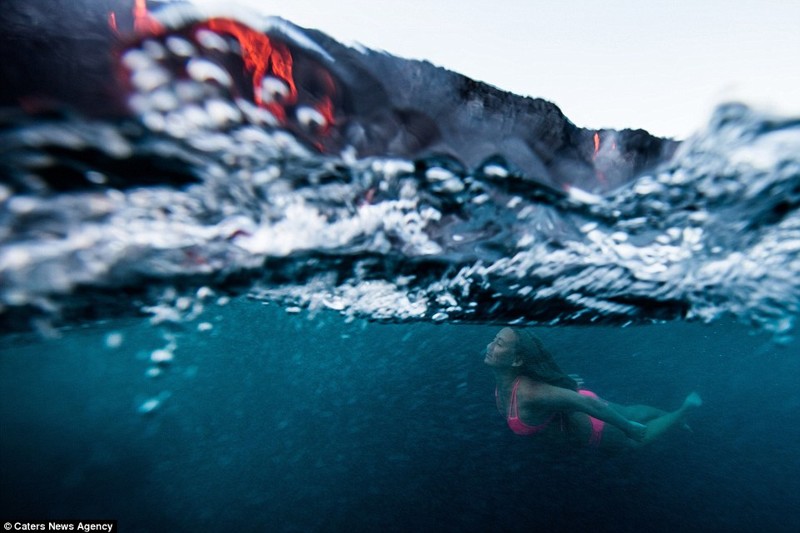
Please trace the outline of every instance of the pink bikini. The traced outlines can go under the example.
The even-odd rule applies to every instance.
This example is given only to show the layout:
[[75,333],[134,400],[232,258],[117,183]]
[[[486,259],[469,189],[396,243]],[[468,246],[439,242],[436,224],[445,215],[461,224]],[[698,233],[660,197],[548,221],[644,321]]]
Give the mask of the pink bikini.
[[[553,419],[559,416],[561,429],[562,432],[564,427],[563,420],[563,413],[559,412],[553,412],[543,423],[536,425],[529,425],[524,423],[519,417],[517,395],[517,391],[521,376],[514,381],[511,395],[510,404],[506,414],[506,418],[508,426],[515,434],[524,436],[533,435],[541,432],[548,428]],[[590,416],[592,431],[589,440],[587,444],[591,447],[598,447],[602,439],[602,431],[606,423]],[[588,390],[581,389],[578,393],[587,397],[599,398],[596,394]],[[496,398],[499,406],[498,393],[496,389]]]

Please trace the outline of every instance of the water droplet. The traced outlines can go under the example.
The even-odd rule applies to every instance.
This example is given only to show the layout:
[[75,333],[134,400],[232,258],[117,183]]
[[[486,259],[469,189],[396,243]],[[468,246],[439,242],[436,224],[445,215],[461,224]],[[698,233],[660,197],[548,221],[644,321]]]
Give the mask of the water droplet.
[[186,125],[190,131],[198,129],[203,129],[211,126],[211,118],[207,112],[203,108],[198,105],[188,105],[183,108],[182,112]]
[[99,172],[90,170],[86,172],[85,176],[88,181],[95,184],[102,185],[107,183],[108,179],[106,175]]
[[465,187],[462,181],[456,177],[451,178],[443,182],[439,188],[440,191],[452,194],[455,194],[464,190]]
[[225,39],[215,32],[205,29],[200,29],[196,32],[195,36],[199,44],[204,48],[212,50],[216,50],[224,53],[229,51],[229,47]]
[[219,127],[228,125],[229,124],[238,124],[241,120],[241,113],[236,108],[221,100],[213,99],[215,100],[209,100],[205,105],[206,111],[211,120]]
[[158,132],[163,131],[166,127],[166,122],[165,118],[161,113],[155,112],[149,112],[143,115],[142,120],[143,124],[149,129],[154,132]]
[[198,289],[196,294],[198,298],[203,299],[205,299],[211,296],[213,296],[214,292],[212,289],[206,286],[203,286]]
[[252,104],[243,99],[236,99],[236,104],[245,116],[248,121],[255,124],[265,124],[269,126],[278,126],[279,123],[275,116],[267,110]]
[[145,53],[152,59],[156,60],[160,60],[164,58],[166,53],[164,48],[159,42],[149,39],[142,43],[142,48]]
[[9,200],[8,208],[13,214],[20,215],[25,215],[32,212],[41,204],[34,198],[23,196],[15,196]]
[[208,60],[194,58],[189,61],[186,67],[187,74],[194,80],[199,82],[212,81],[216,82],[225,87],[231,87],[232,80],[228,72],[218,65]]
[[150,56],[141,50],[133,49],[124,53],[122,60],[123,65],[132,71],[147,69],[156,66]]
[[506,206],[509,209],[513,209],[520,205],[523,201],[521,197],[517,196],[513,196],[508,202]]
[[323,115],[318,111],[310,107],[304,106],[297,109],[296,113],[297,119],[301,126],[308,131],[313,133],[324,129],[327,125],[327,121]]
[[138,69],[134,71],[131,77],[131,82],[136,89],[143,92],[149,92],[169,82],[170,80],[170,75],[166,70],[160,67],[152,67],[150,68]]
[[571,186],[568,191],[568,195],[570,199],[581,204],[596,205],[602,203],[602,198],[597,195],[584,190],[577,187]]
[[167,48],[174,54],[183,57],[189,57],[195,54],[195,49],[193,45],[185,39],[175,36],[171,36],[167,38],[166,43]]
[[594,222],[590,222],[585,224],[580,227],[580,231],[584,233],[588,233],[597,229],[598,225],[598,224]]
[[147,98],[147,108],[162,111],[172,111],[178,107],[178,100],[173,92],[166,88],[160,88],[150,94]]
[[509,171],[505,168],[497,164],[488,164],[482,168],[483,172],[487,177],[505,178],[509,176]]
[[182,102],[193,102],[202,101],[205,97],[204,86],[192,80],[182,80],[174,84],[175,96]]
[[433,182],[442,182],[450,179],[455,177],[453,173],[446,169],[439,167],[430,167],[425,172],[425,176],[428,181]]
[[289,88],[286,83],[279,79],[274,77],[266,77],[262,80],[261,87],[261,95],[263,103],[281,103],[285,102],[289,95]]
[[183,114],[179,112],[172,112],[165,117],[164,130],[170,135],[176,138],[182,138],[186,136],[190,127]]

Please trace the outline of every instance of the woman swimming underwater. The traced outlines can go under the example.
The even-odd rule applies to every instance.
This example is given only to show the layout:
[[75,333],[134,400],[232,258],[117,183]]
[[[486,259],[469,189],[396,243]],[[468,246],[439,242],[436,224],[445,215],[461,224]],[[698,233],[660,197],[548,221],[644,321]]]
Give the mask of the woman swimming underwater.
[[611,450],[637,447],[655,440],[683,421],[686,414],[703,403],[697,392],[689,394],[679,409],[669,412],[645,405],[621,406],[605,401],[589,390],[581,389],[576,381],[562,371],[544,348],[540,339],[526,331],[504,327],[487,347],[484,362],[494,370],[496,382],[496,401],[498,410],[505,416],[509,428],[518,435],[538,437],[557,444],[567,444]]

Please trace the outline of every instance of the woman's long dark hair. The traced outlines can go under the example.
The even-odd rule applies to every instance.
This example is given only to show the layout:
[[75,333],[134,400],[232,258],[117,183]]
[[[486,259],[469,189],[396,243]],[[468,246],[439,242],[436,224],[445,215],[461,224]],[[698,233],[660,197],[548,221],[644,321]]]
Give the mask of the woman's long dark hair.
[[524,362],[521,373],[538,381],[542,381],[551,385],[572,390],[578,390],[578,384],[560,369],[550,353],[545,349],[541,339],[526,330],[512,329],[517,336],[516,351],[522,358]]

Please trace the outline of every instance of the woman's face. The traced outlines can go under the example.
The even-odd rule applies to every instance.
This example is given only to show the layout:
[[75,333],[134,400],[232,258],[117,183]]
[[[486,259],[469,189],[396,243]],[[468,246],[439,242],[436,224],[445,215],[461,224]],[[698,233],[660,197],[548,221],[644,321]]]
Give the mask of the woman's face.
[[487,345],[486,354],[484,361],[487,365],[499,367],[511,366],[515,366],[519,364],[517,360],[515,347],[517,339],[517,335],[509,328],[504,328],[497,334],[489,345]]

